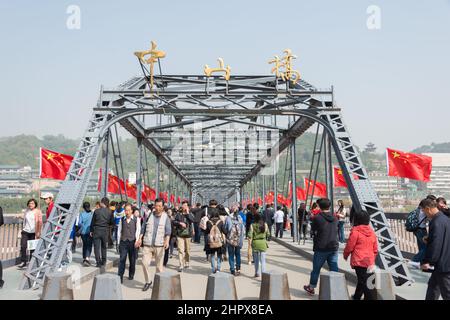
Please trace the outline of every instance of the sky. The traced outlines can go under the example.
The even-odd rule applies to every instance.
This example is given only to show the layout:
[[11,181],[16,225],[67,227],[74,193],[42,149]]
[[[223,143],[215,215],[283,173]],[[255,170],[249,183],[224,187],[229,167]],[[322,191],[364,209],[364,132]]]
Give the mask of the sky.
[[[141,72],[133,52],[148,48],[151,39],[168,54],[162,62],[163,74],[202,74],[204,64],[215,65],[217,57],[222,57],[235,74],[270,74],[268,60],[288,47],[298,57],[294,64],[304,80],[319,88],[334,87],[336,104],[342,108],[346,125],[355,143],[361,147],[371,140],[381,152],[386,147],[407,151],[422,145],[449,141],[450,105],[450,0],[400,0],[284,1],[250,0],[132,1],[80,1],[0,1],[0,111],[1,116],[0,137],[31,133],[40,137],[47,134],[62,134],[71,138],[80,138],[99,95],[100,86],[113,87]],[[80,8],[80,29],[69,29],[66,22],[74,16],[66,11],[71,4]],[[374,5],[380,9],[379,29],[368,29],[367,22],[373,15],[367,8]]]

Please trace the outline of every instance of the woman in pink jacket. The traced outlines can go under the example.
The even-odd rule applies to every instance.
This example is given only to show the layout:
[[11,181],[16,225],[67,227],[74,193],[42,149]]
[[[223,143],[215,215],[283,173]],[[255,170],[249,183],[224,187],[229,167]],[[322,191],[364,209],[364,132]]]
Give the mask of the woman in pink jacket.
[[372,275],[371,270],[375,264],[375,259],[378,253],[377,239],[374,231],[370,226],[370,215],[365,211],[361,211],[356,213],[354,221],[354,225],[352,229],[343,254],[346,261],[350,254],[351,256],[350,265],[355,270],[358,280],[353,300],[360,300],[364,293],[364,300],[374,300],[375,298],[372,290],[369,289],[367,285],[368,278]]

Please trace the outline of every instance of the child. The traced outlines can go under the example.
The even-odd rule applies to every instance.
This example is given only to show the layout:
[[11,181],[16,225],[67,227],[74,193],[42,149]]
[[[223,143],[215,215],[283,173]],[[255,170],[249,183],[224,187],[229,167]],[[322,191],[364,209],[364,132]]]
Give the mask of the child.
[[370,215],[365,211],[360,211],[355,213],[354,221],[354,225],[351,230],[350,235],[343,253],[344,259],[347,260],[348,256],[351,255],[350,265],[355,270],[358,280],[353,300],[360,300],[364,293],[364,300],[374,300],[375,298],[372,290],[367,287],[367,279],[371,276],[370,269],[374,266],[376,257],[378,253],[377,240],[375,233],[369,225],[370,221]]

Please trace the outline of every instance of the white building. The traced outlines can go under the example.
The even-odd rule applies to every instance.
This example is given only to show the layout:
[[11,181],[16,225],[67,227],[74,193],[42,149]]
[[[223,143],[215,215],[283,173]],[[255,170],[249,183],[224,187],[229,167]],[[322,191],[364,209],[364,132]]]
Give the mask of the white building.
[[430,177],[431,181],[427,183],[427,188],[428,192],[437,196],[450,196],[450,153],[425,153],[423,154],[432,157],[432,171]]

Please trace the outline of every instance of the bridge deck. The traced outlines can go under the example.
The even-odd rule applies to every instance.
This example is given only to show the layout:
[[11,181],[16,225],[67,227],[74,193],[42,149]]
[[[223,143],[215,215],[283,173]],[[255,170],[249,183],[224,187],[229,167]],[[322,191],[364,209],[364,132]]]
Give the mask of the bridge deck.
[[[312,297],[303,292],[303,285],[308,283],[310,272],[312,268],[312,263],[309,257],[312,253],[312,242],[308,240],[303,244],[292,243],[292,237],[286,237],[269,242],[269,247],[266,261],[268,270],[278,270],[287,272],[290,286],[291,298],[295,300],[317,300],[318,294]],[[191,244],[191,259],[190,268],[184,271],[181,276],[183,299],[198,300],[203,300],[205,295],[207,281],[207,277],[210,273],[210,263],[206,262],[203,250],[203,244]],[[74,283],[74,299],[89,299],[94,276],[101,271],[94,267],[81,267],[81,250],[77,248],[78,252],[74,254],[73,262],[69,267],[69,271],[73,272]],[[246,240],[243,247],[241,255],[242,259],[241,276],[235,278],[238,298],[242,300],[251,299],[258,299],[261,281],[254,278],[254,265],[248,265]],[[0,300],[23,299],[29,300],[34,299],[39,299],[42,290],[17,290],[22,273],[14,267],[4,269],[5,286],[0,291]],[[152,287],[146,293],[141,290],[144,280],[140,257],[137,263],[136,274],[134,280],[128,280],[128,268],[126,271],[122,288],[124,299],[131,300],[150,299]],[[414,300],[424,300],[429,274],[418,271],[412,270],[416,283],[408,287],[396,287],[396,294],[403,299]],[[354,273],[347,262],[343,260],[340,253],[339,262],[340,271],[347,273],[348,286],[351,295],[354,291],[354,283],[352,277]],[[116,274],[117,270],[118,256],[114,250],[108,250],[108,264],[105,272]],[[176,271],[178,266],[178,257],[176,253],[168,262],[167,270]],[[222,265],[222,272],[229,272],[229,264],[226,260]]]

